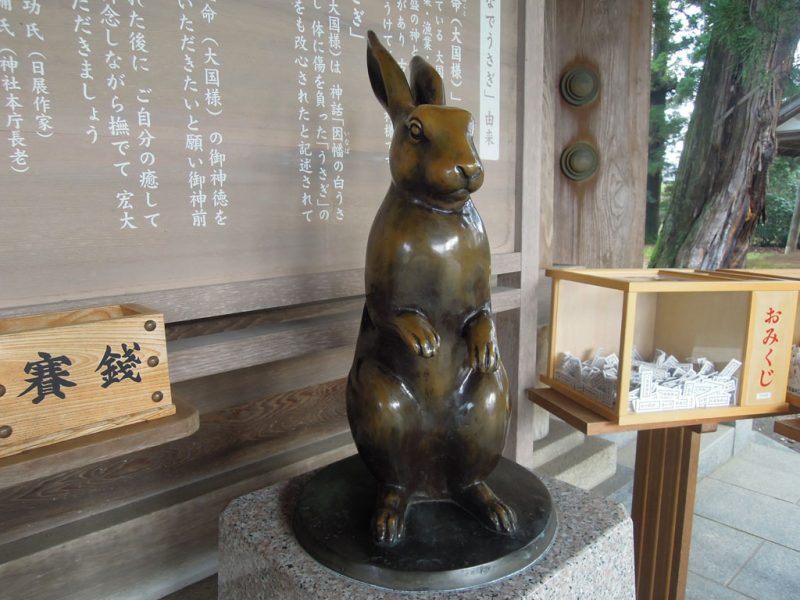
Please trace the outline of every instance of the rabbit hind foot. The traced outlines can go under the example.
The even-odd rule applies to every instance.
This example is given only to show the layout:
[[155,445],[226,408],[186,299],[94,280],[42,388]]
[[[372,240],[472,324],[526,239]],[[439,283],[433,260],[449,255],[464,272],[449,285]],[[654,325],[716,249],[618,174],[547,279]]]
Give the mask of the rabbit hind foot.
[[385,485],[379,488],[376,509],[373,516],[372,525],[373,538],[376,543],[381,545],[392,546],[400,542],[405,534],[405,519],[408,506],[409,494],[405,489],[399,486]]
[[490,529],[505,534],[513,534],[516,530],[517,524],[515,512],[498,497],[483,480],[460,489],[453,497],[456,502]]

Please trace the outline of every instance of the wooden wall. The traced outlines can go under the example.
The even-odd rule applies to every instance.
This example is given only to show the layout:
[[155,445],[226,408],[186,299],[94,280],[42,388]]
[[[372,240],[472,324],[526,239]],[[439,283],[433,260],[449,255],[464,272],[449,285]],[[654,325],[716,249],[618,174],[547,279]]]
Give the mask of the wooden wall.
[[[388,180],[382,156],[362,141],[361,129],[383,130],[370,117],[353,129],[353,168],[355,185],[353,218],[340,230],[286,223],[282,193],[297,184],[291,165],[297,148],[286,115],[274,116],[280,86],[275,72],[295,22],[287,20],[289,3],[231,1],[219,28],[240,86],[255,78],[260,102],[255,108],[244,101],[248,95],[228,85],[231,111],[218,126],[232,136],[231,156],[240,158],[229,179],[240,205],[231,204],[229,224],[244,223],[221,237],[172,222],[145,232],[119,232],[116,198],[111,208],[100,204],[121,182],[110,162],[116,147],[82,149],[86,116],[60,112],[63,129],[49,139],[37,140],[29,129],[31,172],[2,174],[4,218],[0,238],[0,318],[66,308],[127,302],[152,306],[165,314],[173,396],[194,405],[200,412],[200,430],[183,439],[70,469],[48,468],[47,476],[0,479],[0,596],[34,598],[156,598],[215,572],[217,515],[232,498],[354,453],[344,409],[344,379],[350,364],[363,300],[362,239]],[[492,239],[493,297],[503,357],[512,382],[514,417],[505,454],[528,465],[532,454],[532,408],[523,391],[535,382],[535,371],[541,158],[544,1],[503,4],[504,143],[497,161],[486,161],[488,187],[476,199]],[[187,116],[180,107],[163,111],[164,207],[185,218],[183,140]],[[79,68],[76,37],[58,28],[53,38],[69,50],[47,54],[53,90],[69,84],[68,69]],[[155,3],[143,3],[155,44],[175,39],[178,22],[172,3],[161,20]],[[70,16],[84,4],[64,1],[43,6],[50,18]],[[380,116],[380,108],[367,89],[350,110]],[[65,213],[65,222],[46,230],[40,217],[54,206]],[[173,84],[159,99],[166,106],[180,95]],[[171,77],[181,55],[157,73]],[[362,46],[358,46],[358,73],[364,75]],[[477,38],[473,37],[463,47],[474,55]],[[103,111],[115,105],[105,91]],[[250,116],[267,121],[252,130]],[[18,26],[33,17],[19,13]],[[100,29],[90,34],[104,44]],[[481,3],[466,3],[476,11]]]
[[[39,478],[0,487],[0,596],[34,598],[156,598],[215,572],[217,516],[226,504],[239,495],[354,453],[344,411],[343,380],[349,367],[362,303],[363,275],[359,247],[387,179],[383,172],[376,183],[357,172],[377,172],[386,168],[369,143],[354,142],[354,213],[350,229],[280,227],[281,194],[297,184],[291,172],[295,140],[282,115],[275,125],[252,130],[248,116],[275,120],[277,53],[289,43],[288,2],[228,2],[227,47],[240,48],[259,34],[251,54],[240,49],[227,63],[242,81],[252,74],[260,91],[255,109],[245,102],[247,95],[230,89],[231,109],[224,126],[239,142],[230,150],[241,162],[230,178],[241,202],[229,212],[244,222],[244,235],[218,239],[183,223],[123,239],[107,226],[119,217],[116,206],[93,210],[93,202],[120,183],[109,162],[109,139],[101,159],[88,162],[107,171],[79,170],[74,186],[66,176],[82,164],[81,148],[67,147],[59,176],[42,174],[21,180],[1,174],[5,196],[0,247],[0,317],[78,306],[131,302],[152,306],[166,314],[173,393],[200,411],[200,429],[188,438]],[[536,333],[545,286],[538,269],[555,261],[608,266],[632,265],[641,254],[644,206],[649,9],[646,2],[529,0],[503,3],[503,79],[512,91],[503,102],[508,134],[498,161],[487,161],[487,180],[496,179],[476,198],[493,241],[494,302],[502,353],[512,381],[515,409],[506,454],[525,465],[531,462],[534,416],[523,390],[536,382]],[[566,107],[555,91],[562,68],[579,56],[599,65],[603,86],[600,100],[580,113]],[[566,182],[555,166],[563,145],[582,135],[593,136],[601,153],[601,171],[583,187]],[[73,225],[89,224],[84,234],[71,230],[60,236],[26,214],[40,202],[54,202],[48,192],[65,193],[71,201],[57,206]],[[165,163],[171,147],[179,162],[187,159],[176,145],[185,132],[187,114],[179,107],[164,113]],[[48,55],[56,84],[58,67],[74,68],[78,42],[60,31],[69,56]],[[175,39],[177,17],[161,20],[147,12],[155,40]],[[31,169],[59,162],[51,144],[31,145]],[[85,115],[63,120],[62,141],[79,139],[86,125]],[[356,115],[381,113],[369,90],[354,99]],[[165,184],[175,186],[184,174],[176,165],[164,170]],[[52,4],[59,11],[72,11],[72,1]],[[353,67],[363,76],[363,49]],[[71,276],[58,278],[59,268],[70,268]],[[368,117],[364,129],[382,128]],[[268,194],[261,184],[276,179]]]

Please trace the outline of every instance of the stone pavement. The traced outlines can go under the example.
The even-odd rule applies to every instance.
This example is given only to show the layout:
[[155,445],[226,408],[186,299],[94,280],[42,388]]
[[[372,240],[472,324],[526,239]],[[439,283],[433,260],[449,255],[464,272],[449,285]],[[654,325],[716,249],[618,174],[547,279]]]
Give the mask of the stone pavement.
[[751,443],[743,451],[698,482],[686,598],[690,600],[795,600],[800,598],[800,453],[786,448],[754,431]]

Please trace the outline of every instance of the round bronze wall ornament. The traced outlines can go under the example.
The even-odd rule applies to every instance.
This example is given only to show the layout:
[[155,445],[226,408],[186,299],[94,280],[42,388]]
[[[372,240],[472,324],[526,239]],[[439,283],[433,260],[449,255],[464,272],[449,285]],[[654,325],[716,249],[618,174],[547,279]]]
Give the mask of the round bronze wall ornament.
[[586,142],[578,142],[568,145],[561,154],[560,163],[561,169],[565,176],[574,181],[584,181],[592,177],[596,172],[599,165],[599,156],[597,150],[590,144]]
[[598,96],[600,84],[598,76],[594,70],[586,66],[581,65],[573,67],[565,72],[560,81],[560,92],[565,101],[574,106],[584,106],[594,101]]

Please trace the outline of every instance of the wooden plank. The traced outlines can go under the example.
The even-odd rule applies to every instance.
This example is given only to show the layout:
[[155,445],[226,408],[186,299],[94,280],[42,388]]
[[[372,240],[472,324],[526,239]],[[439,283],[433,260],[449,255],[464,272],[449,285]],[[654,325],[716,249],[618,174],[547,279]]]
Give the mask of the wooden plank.
[[557,0],[546,0],[543,18],[544,39],[543,50],[543,69],[541,91],[541,174],[541,180],[539,215],[539,268],[551,267],[554,262],[554,227],[556,194],[556,177],[560,175],[558,171],[558,159],[555,153],[556,112],[558,101],[558,68],[555,63],[558,44],[557,35]]
[[[167,323],[214,317],[221,315],[254,311],[363,295],[364,289],[363,269],[348,270],[299,276],[286,276],[267,279],[178,288],[159,291],[121,294],[39,304],[0,308],[0,317],[7,317],[68,310],[115,304],[140,304],[154,308],[163,314]],[[492,274],[500,275],[518,271],[521,258],[519,252],[493,254],[492,260]]]
[[314,317],[335,316],[348,312],[357,312],[363,308],[364,300],[363,294],[358,296],[262,310],[173,323],[167,326],[167,342],[219,333],[243,330],[261,326],[285,324]]
[[[362,302],[357,300],[348,300],[335,303],[336,310],[315,312],[304,307],[302,313],[311,317],[286,322],[281,314],[271,319],[265,317],[266,324],[235,329],[216,333],[185,338],[181,336],[168,344],[171,382],[175,383],[202,376],[210,375],[298,356],[317,350],[348,346],[354,346],[363,309]],[[495,312],[511,310],[520,306],[521,296],[519,288],[497,287],[492,292],[492,299]]]
[[247,329],[177,340],[169,344],[170,372],[172,382],[179,382],[194,378],[252,366],[300,355],[316,350],[354,344],[357,335],[361,309],[340,314],[309,318],[296,322],[254,327]]
[[135,501],[248,468],[267,457],[285,454],[335,436],[350,436],[344,405],[344,380],[338,380],[289,392],[201,416],[199,430],[191,437],[68,471],[51,477],[28,482],[0,490],[0,544],[38,532],[43,532],[88,516],[113,510]]
[[152,497],[39,534],[29,536],[17,542],[0,546],[0,585],[6,597],[36,600],[103,600],[107,598],[157,598],[216,571],[217,524],[220,513],[230,501],[239,496],[352,455],[356,451],[347,435],[323,440],[294,452],[267,458],[247,468]]
[[175,398],[176,414],[153,421],[142,422],[111,430],[106,430],[82,437],[35,449],[0,460],[0,489],[9,487],[75,469],[82,468],[95,463],[123,456],[192,435],[199,428],[199,417],[196,409],[180,398]]
[[798,291],[799,282],[777,279],[766,280],[696,277],[694,271],[675,269],[607,269],[575,267],[576,268],[551,268],[544,270],[547,276],[583,284],[603,287],[628,292],[699,292],[772,291]]
[[[730,414],[717,414],[716,416],[696,417],[697,411],[692,411],[692,416],[668,415],[672,420],[664,420],[656,422],[634,422],[623,424],[616,424],[613,420],[606,418],[583,406],[571,398],[551,388],[529,388],[527,392],[529,400],[543,407],[585,434],[592,435],[630,431],[634,431],[692,426],[714,425],[732,420]],[[744,410],[740,413],[736,413],[735,418],[754,418],[760,416],[778,416],[795,411],[787,405],[785,410],[778,411],[774,410],[764,413]],[[667,415],[665,411],[661,416]],[[678,413],[682,411],[670,411]]]
[[774,431],[780,435],[781,435],[796,442],[800,442],[800,418],[793,418],[795,419],[776,420],[774,423]]
[[255,402],[308,387],[319,385],[346,377],[353,360],[353,347],[344,347],[324,350],[252,367],[184,381],[173,385],[174,392],[182,397],[192,398],[192,403],[201,415],[213,413],[239,405]]
[[492,309],[495,314],[520,308],[521,300],[521,290],[517,287],[497,287],[492,290]]

